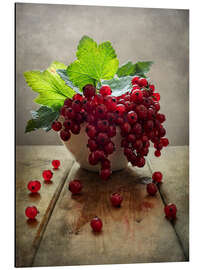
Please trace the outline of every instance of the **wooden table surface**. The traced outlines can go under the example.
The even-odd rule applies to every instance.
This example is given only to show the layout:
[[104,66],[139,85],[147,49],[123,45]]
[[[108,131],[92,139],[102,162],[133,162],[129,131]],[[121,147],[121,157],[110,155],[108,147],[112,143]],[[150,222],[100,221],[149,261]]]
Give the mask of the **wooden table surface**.
[[[189,261],[189,151],[187,146],[169,147],[163,150],[161,158],[155,158],[151,149],[145,167],[140,169],[129,166],[125,170],[113,173],[108,182],[102,182],[97,174],[81,169],[79,165],[67,151],[64,146],[17,146],[16,153],[16,267],[31,266],[54,266],[100,264],[158,262],[168,262]],[[153,172],[158,170],[164,174],[164,181],[155,197],[147,195],[146,186]],[[60,169],[54,171],[52,184],[43,183],[41,174],[43,170],[52,168],[50,163],[54,159],[58,159],[62,162]],[[178,209],[177,220],[173,224],[164,217],[164,204],[169,202],[175,203]],[[68,189],[68,182],[76,178],[82,181],[84,187],[81,194],[72,196]],[[27,182],[35,179],[41,180],[42,185],[39,195],[30,195],[27,189]],[[103,220],[103,231],[98,234],[92,232],[89,223],[96,214]],[[29,222],[25,216],[25,208],[30,205],[34,205],[41,211],[34,222]],[[118,190],[124,198],[121,208],[113,208],[110,203],[109,195]]]

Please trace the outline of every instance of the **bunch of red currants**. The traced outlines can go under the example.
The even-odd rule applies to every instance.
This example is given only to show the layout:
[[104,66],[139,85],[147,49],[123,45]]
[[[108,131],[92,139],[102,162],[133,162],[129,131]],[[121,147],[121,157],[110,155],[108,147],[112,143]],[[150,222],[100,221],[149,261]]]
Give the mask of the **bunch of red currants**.
[[124,94],[117,96],[113,96],[111,89],[108,85],[104,85],[98,90],[92,85],[89,84],[83,87],[83,95],[75,94],[72,99],[68,98],[65,100],[64,105],[60,111],[63,121],[55,121],[52,125],[52,129],[58,132],[60,131],[60,136],[63,141],[68,141],[71,137],[71,133],[76,135],[80,133],[81,128],[81,124],[85,123],[86,127],[86,133],[88,137],[88,142],[87,146],[89,149],[89,164],[94,165],[100,164],[101,168],[100,175],[102,179],[107,180],[111,174],[111,163],[108,158],[115,150],[115,145],[112,139],[119,131],[122,138],[120,143],[123,148],[123,152],[127,159],[133,166],[142,167],[145,165],[145,158],[149,153],[150,140],[153,144],[155,149],[154,153],[156,157],[160,157],[162,148],[167,146],[169,142],[167,138],[164,138],[166,131],[163,125],[165,118],[164,114],[159,113],[160,107],[159,101],[160,97],[159,93],[155,93],[155,88],[153,84],[148,83],[147,79],[136,76],[132,80],[132,89]]

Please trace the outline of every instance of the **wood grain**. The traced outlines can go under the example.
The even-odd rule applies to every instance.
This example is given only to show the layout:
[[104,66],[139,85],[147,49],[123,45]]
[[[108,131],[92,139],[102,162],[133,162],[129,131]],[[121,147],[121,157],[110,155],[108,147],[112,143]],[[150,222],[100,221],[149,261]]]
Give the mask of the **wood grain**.
[[[165,219],[163,212],[164,205],[159,193],[154,197],[146,195],[146,184],[151,174],[147,165],[141,169],[129,167],[125,170],[113,173],[109,181],[103,182],[96,173],[90,172],[80,169],[79,165],[75,163],[64,186],[48,224],[32,266],[42,266],[103,264],[153,262],[184,261],[185,259],[184,255],[174,230],[170,223]],[[68,182],[74,179],[79,179],[82,181],[84,188],[81,194],[72,196],[68,190]],[[124,198],[122,207],[118,208],[112,207],[109,200],[110,194],[116,191],[120,192]],[[92,232],[89,223],[94,216],[100,217],[103,222],[103,229],[101,233],[97,234]]]
[[162,151],[162,155],[159,159],[155,158],[152,151],[150,151],[149,157],[152,171],[161,171],[163,174],[163,184],[160,185],[160,191],[162,196],[165,203],[176,203],[178,211],[177,214],[177,220],[173,224],[174,227],[179,238],[187,260],[189,260],[189,150],[188,146],[177,146],[175,147],[168,147]]
[[[31,266],[42,236],[54,207],[56,201],[62,188],[67,175],[73,163],[72,157],[68,155],[67,150],[62,146],[54,147],[56,146],[18,146],[16,150],[16,255],[15,266],[19,267],[23,266]],[[42,179],[42,171],[46,169],[52,169],[51,162],[54,159],[59,159],[61,162],[61,166],[59,170],[52,171],[54,172],[53,180],[51,184],[45,184]],[[38,209],[40,213],[37,217],[37,219],[31,222],[25,218],[25,208],[31,205],[35,205]],[[27,188],[27,183],[31,180],[40,180],[42,186],[39,194],[30,194]]]

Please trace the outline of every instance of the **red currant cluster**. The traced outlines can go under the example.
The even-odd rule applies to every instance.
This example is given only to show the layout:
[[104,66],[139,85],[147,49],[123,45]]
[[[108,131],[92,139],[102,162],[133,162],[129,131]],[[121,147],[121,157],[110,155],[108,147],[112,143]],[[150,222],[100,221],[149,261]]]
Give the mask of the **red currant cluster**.
[[[37,194],[41,187],[41,185],[40,181],[36,180],[32,180],[28,183],[27,187],[29,191],[33,194]],[[28,206],[25,211],[25,215],[30,219],[32,220],[35,219],[35,218],[39,212],[37,208],[34,206]],[[45,170],[42,172],[42,176],[45,182],[48,183],[50,182],[53,176],[53,172],[50,170]],[[58,160],[53,160],[52,162],[53,170],[58,170],[58,169],[60,165],[60,161]]]
[[60,131],[60,136],[62,140],[66,141],[70,139],[71,133],[76,134],[80,134],[80,125],[85,122],[86,124],[86,133],[89,139],[87,146],[90,152],[88,160],[91,165],[101,164],[101,168],[100,174],[102,179],[107,180],[111,174],[111,164],[108,158],[115,150],[115,146],[112,139],[116,134],[118,128],[122,137],[121,144],[124,154],[129,162],[134,166],[143,167],[145,164],[145,157],[149,152],[150,141],[154,144],[155,152],[155,156],[159,157],[163,147],[169,144],[168,138],[164,138],[166,131],[163,125],[165,118],[164,114],[159,113],[160,107],[159,101],[160,97],[159,93],[155,93],[155,88],[153,84],[149,84],[146,78],[134,77],[132,80],[132,89],[121,96],[116,97],[111,95],[111,88],[107,85],[101,87],[98,94],[94,85],[87,84],[83,89],[83,95],[77,94],[71,99],[66,99],[64,105],[61,109],[61,114],[64,118],[64,122],[57,121],[53,122],[52,129],[56,131]]

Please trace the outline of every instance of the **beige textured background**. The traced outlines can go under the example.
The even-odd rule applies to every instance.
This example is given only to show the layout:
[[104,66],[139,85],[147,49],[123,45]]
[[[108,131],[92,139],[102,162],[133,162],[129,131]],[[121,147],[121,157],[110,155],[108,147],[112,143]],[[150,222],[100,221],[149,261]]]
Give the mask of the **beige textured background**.
[[151,69],[150,76],[161,94],[161,104],[162,112],[166,114],[167,120],[165,124],[167,131],[167,135],[172,145],[183,145],[188,144],[189,140],[189,14],[188,10],[150,9],[82,6],[60,5],[24,4],[16,4],[16,134],[17,144],[61,144],[56,134],[51,131],[46,133],[42,130],[33,132],[29,134],[24,134],[26,122],[30,117],[29,111],[38,108],[32,101],[37,94],[33,92],[27,87],[23,77],[23,72],[27,70],[40,69],[45,69],[55,60],[63,62],[67,65],[74,60],[77,44],[80,38],[84,35],[89,35],[98,42],[110,40],[116,50],[121,65],[129,60],[135,61],[140,60],[153,60],[155,63]]

